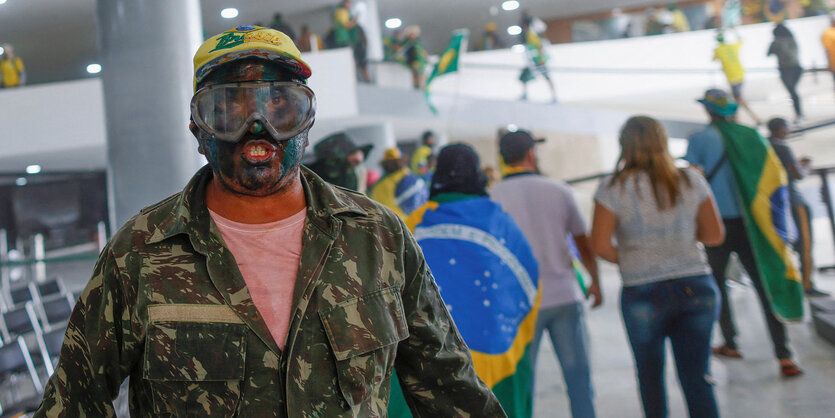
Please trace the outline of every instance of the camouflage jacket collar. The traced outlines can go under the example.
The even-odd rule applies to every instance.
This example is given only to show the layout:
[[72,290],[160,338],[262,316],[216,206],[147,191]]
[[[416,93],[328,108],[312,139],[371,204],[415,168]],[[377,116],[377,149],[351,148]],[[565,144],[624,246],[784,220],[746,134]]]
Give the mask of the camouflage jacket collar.
[[[206,242],[213,239],[207,234],[212,228],[211,219],[205,201],[205,189],[213,175],[210,167],[206,164],[192,178],[182,192],[172,196],[155,205],[143,209],[142,214],[150,211],[170,209],[169,216],[164,216],[146,240],[147,244],[157,243],[179,234],[186,234],[190,236],[196,250],[205,254],[214,242]],[[325,182],[306,167],[301,166],[300,171],[306,200],[308,220],[333,238],[333,225],[332,218],[356,215],[364,216],[368,213],[352,200],[345,198],[345,194],[352,192],[337,188]]]

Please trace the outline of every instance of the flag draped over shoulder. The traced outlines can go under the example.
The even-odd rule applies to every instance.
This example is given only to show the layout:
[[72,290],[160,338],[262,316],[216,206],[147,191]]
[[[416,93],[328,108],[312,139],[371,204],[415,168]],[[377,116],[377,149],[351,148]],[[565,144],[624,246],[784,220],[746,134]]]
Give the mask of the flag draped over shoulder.
[[[431,202],[416,211],[410,219],[421,218],[409,224],[416,225],[414,235],[423,252],[444,300],[459,332],[470,349],[476,373],[494,393],[509,417],[528,418],[532,416],[532,374],[529,350],[534,333],[536,317],[539,306],[539,291],[538,268],[533,253],[521,231],[499,205],[484,197],[471,197],[466,199],[443,203]],[[398,383],[394,379],[389,411],[391,417],[409,416]]]
[[458,71],[459,62],[460,56],[466,51],[466,43],[468,32],[465,28],[454,32],[449,44],[440,57],[431,74],[425,83],[424,92],[427,103],[430,109],[434,114],[438,113],[436,108],[431,104],[429,86],[435,77],[446,74]]
[[788,196],[788,181],[785,171],[773,149],[768,144],[754,129],[731,122],[719,122],[714,125],[721,134],[728,160],[732,167],[750,241],[760,276],[776,314],[787,320],[801,319],[803,315],[803,292],[801,278],[791,259],[790,241],[791,209]]

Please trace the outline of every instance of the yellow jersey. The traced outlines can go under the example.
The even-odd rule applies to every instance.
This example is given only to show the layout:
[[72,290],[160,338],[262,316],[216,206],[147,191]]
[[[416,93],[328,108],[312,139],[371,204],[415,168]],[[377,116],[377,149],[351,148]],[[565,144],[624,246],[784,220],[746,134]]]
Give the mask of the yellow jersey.
[[24,70],[23,64],[19,56],[12,59],[4,59],[0,60],[0,86],[5,87],[15,87],[20,85],[21,79],[20,75]]
[[713,59],[721,62],[723,70],[728,80],[731,85],[737,84],[742,82],[744,78],[744,71],[739,56],[739,50],[742,42],[738,42],[734,44],[721,43],[716,49]]

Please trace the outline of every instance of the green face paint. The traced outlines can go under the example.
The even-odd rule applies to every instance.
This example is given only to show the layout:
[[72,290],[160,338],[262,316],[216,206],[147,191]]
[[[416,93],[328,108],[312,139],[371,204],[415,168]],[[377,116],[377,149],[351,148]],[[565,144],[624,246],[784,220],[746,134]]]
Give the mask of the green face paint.
[[[257,120],[237,142],[220,141],[203,131],[199,132],[198,137],[207,159],[215,175],[224,187],[236,193],[253,196],[267,196],[278,192],[291,184],[298,176],[299,168],[307,141],[307,130],[288,140],[277,142]],[[251,81],[287,81],[291,77],[279,66],[269,61],[257,60],[242,60],[220,68],[207,77],[205,84]]]

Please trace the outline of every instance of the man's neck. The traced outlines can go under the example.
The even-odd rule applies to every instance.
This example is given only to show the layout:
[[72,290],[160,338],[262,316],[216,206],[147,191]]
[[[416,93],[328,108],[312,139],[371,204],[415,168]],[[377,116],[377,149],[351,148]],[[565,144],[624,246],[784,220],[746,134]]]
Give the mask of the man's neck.
[[306,208],[306,199],[299,174],[295,181],[279,191],[271,195],[261,197],[244,195],[230,191],[214,176],[206,188],[206,205],[214,212],[222,217],[239,223],[254,224],[268,223],[287,218]]

